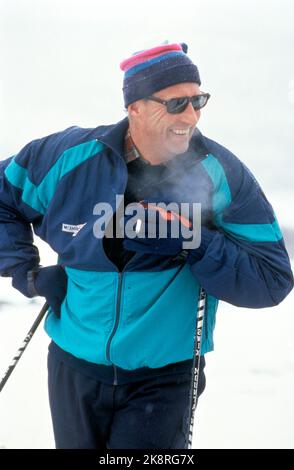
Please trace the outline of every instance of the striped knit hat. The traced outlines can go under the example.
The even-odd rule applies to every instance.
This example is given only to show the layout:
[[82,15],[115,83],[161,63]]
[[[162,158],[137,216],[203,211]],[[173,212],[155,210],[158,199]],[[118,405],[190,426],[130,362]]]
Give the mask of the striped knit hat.
[[186,82],[194,82],[201,85],[200,77],[197,66],[190,60],[186,54],[188,48],[186,44],[165,44],[154,48],[138,52],[122,62],[119,67],[125,72],[123,86],[124,102],[126,107],[133,102],[146,97],[157,91],[176,84]]

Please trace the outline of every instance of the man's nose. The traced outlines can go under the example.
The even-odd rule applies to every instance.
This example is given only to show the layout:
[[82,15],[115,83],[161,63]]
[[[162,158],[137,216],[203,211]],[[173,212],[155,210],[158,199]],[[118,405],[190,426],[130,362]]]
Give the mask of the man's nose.
[[182,117],[188,120],[187,121],[187,122],[196,124],[198,121],[200,117],[200,110],[195,110],[191,102],[189,102],[188,106],[182,114]]

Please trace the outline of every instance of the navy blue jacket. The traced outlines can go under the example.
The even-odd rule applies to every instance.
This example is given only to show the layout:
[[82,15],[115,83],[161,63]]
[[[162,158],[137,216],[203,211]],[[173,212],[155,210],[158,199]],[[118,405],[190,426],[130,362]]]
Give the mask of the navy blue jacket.
[[49,244],[65,267],[68,278],[67,294],[62,306],[60,320],[50,311],[46,319],[45,330],[58,346],[77,357],[97,364],[114,365],[130,370],[145,367],[155,368],[192,358],[198,295],[200,286],[204,287],[208,295],[202,350],[202,354],[213,349],[213,332],[218,299],[243,307],[259,308],[272,306],[280,303],[293,287],[293,278],[282,236],[272,208],[254,177],[239,159],[222,146],[203,136],[197,129],[190,143],[189,151],[172,159],[167,165],[169,175],[149,193],[162,201],[191,202],[201,203],[203,219],[201,246],[195,251],[194,262],[191,266],[179,260],[156,255],[135,254],[120,273],[105,251],[102,238],[96,238],[92,232],[98,217],[94,208],[99,201],[115,211],[118,194],[124,194],[127,183],[127,167],[124,157],[124,138],[128,125],[128,119],[114,125],[88,129],[73,127],[30,143],[15,156],[0,163],[0,272],[2,276],[10,276],[21,266],[31,267],[39,263],[38,251],[33,244],[32,226],[35,233]]

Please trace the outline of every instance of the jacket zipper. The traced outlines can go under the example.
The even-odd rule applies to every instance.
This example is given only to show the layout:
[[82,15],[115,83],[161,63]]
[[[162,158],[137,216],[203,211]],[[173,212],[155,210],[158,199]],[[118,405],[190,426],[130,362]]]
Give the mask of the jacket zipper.
[[[134,258],[138,256],[137,252],[128,262],[125,266],[121,272],[118,272],[118,289],[116,307],[116,317],[114,326],[111,334],[107,343],[106,350],[106,355],[107,359],[111,362],[110,357],[110,348],[111,342],[117,330],[119,322],[120,314],[121,295],[122,293],[123,273],[128,264],[132,262]],[[114,380],[113,385],[118,385],[117,371],[117,367],[113,363],[114,375]]]
[[[113,328],[112,332],[108,340],[106,347],[106,358],[107,358],[109,362],[111,362],[110,357],[110,348],[111,342],[117,330],[119,322],[120,311],[121,295],[123,276],[123,272],[120,272],[116,266],[114,265],[116,268],[118,272],[118,290],[116,306],[116,314],[115,324]],[[117,367],[113,363],[114,374],[114,378],[113,385],[117,386],[118,382],[117,371]],[[124,194],[126,189],[128,176],[126,178],[126,179],[123,190],[123,194]],[[124,161],[124,171],[126,171],[126,176],[127,174],[128,175],[126,163]],[[105,255],[108,259],[106,252]],[[121,158],[121,155],[118,156]],[[109,261],[113,264],[110,260]]]
[[[106,349],[106,356],[109,361],[110,361],[110,345],[115,333],[116,333],[118,327],[120,314],[120,306],[121,298],[122,284],[123,276],[122,272],[118,272],[118,289],[116,307],[116,315],[115,324],[111,334],[108,341]],[[114,381],[113,385],[117,385],[118,381],[117,380],[117,370],[115,365],[113,365],[114,371]]]

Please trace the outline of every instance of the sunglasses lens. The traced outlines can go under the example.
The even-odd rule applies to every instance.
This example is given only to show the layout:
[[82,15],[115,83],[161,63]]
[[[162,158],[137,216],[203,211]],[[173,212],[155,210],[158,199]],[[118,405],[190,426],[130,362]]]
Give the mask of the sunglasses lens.
[[197,95],[190,98],[186,97],[177,98],[171,99],[167,101],[167,111],[172,114],[175,114],[183,112],[187,107],[190,101],[191,101],[194,110],[198,110],[204,107],[209,99],[209,95],[208,94],[205,94],[201,95]]
[[197,110],[198,110],[204,107],[206,104],[208,100],[209,96],[207,95],[198,95],[192,98],[192,104],[194,109]]
[[175,114],[183,112],[186,108],[188,104],[188,99],[184,97],[182,98],[178,98],[172,99],[167,102],[167,111],[172,114]]

